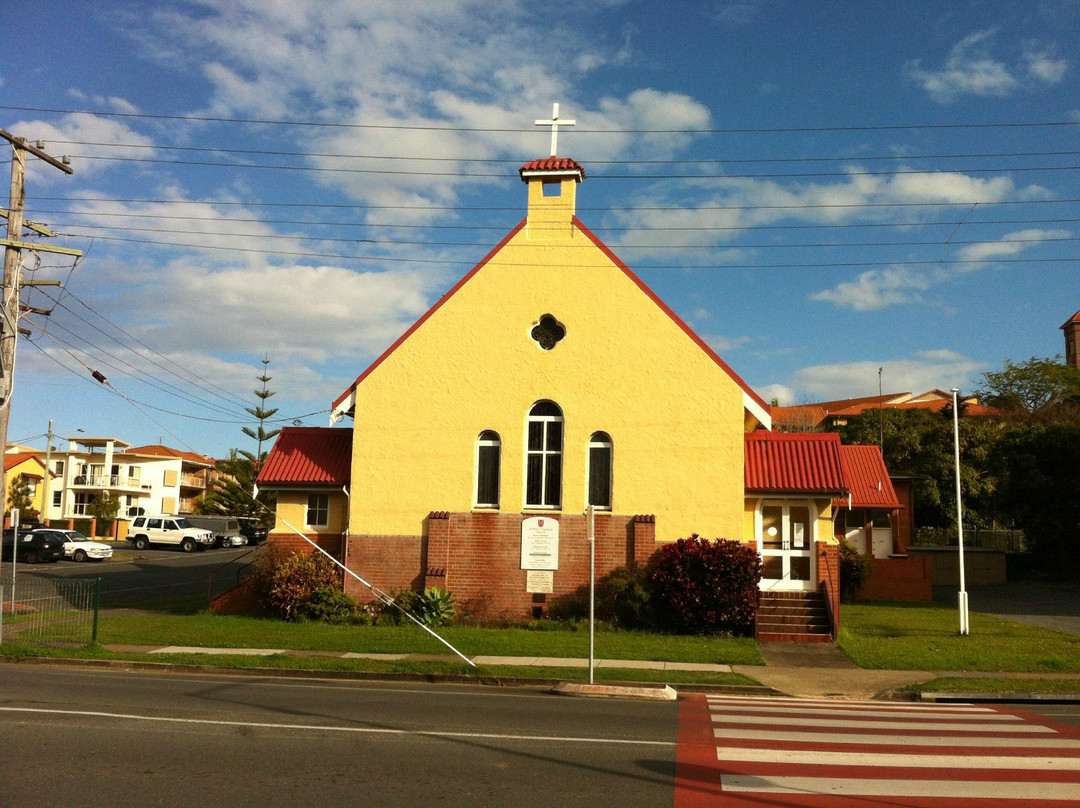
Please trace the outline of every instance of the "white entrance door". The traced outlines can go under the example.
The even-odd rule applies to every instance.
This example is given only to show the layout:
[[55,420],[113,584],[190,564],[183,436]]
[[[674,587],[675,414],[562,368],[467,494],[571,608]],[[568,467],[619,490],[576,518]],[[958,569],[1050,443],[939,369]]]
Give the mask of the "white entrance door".
[[760,519],[761,528],[758,539],[764,569],[760,589],[767,590],[812,591],[816,589],[814,575],[813,552],[814,538],[810,507],[804,504],[769,504],[761,506]]

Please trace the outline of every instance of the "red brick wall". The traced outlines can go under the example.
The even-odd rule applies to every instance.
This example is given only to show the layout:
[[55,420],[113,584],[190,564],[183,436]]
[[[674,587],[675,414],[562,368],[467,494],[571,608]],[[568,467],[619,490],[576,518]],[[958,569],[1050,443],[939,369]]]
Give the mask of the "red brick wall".
[[[453,593],[463,611],[476,616],[528,619],[538,607],[546,613],[550,600],[588,586],[589,560],[588,526],[586,515],[558,515],[559,526],[559,563],[554,575],[554,592],[546,595],[526,592],[526,571],[520,569],[522,514],[432,512],[427,520],[428,536],[349,536],[347,562],[351,570],[383,590],[443,586]],[[632,562],[645,563],[656,550],[655,517],[605,514],[595,516],[597,579],[612,569]],[[361,600],[371,600],[367,590],[352,580],[346,584],[346,592]]]
[[[268,542],[286,548],[295,552],[313,552],[314,550],[308,542],[294,533],[288,532],[284,533],[269,533]],[[324,550],[335,558],[340,560],[343,542],[342,535],[305,534],[308,539],[315,542]]]
[[834,624],[834,635],[839,628],[840,618],[839,561],[839,545],[820,542],[816,542],[818,582],[819,586],[826,583],[829,600],[829,605]]
[[912,556],[907,558],[897,559],[871,559],[872,571],[856,599],[860,600],[921,601],[932,601],[932,569],[931,560],[925,556]]

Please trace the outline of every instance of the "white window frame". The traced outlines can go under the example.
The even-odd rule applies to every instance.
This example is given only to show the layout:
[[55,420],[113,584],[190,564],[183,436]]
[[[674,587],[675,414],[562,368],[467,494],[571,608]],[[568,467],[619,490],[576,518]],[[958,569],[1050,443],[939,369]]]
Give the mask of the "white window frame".
[[[318,529],[324,529],[329,527],[330,517],[330,496],[328,492],[309,492],[305,513],[305,526]],[[320,522],[312,522],[312,515],[319,516],[322,511],[326,521]],[[313,506],[313,498],[325,498],[325,507],[320,507],[320,503],[316,502]]]
[[[565,422],[561,408],[554,401],[542,400],[536,402],[530,409],[526,424],[525,439],[524,508],[531,510],[561,510],[564,486],[564,476],[563,458],[565,442]],[[538,503],[529,500],[529,479],[530,459],[540,457],[540,495]],[[558,497],[548,497],[548,474],[551,463],[557,463],[559,472]],[[529,446],[529,437],[533,423],[542,424],[540,448],[532,450]],[[550,424],[560,423],[560,437],[558,449],[548,448]],[[536,414],[536,410],[544,405],[550,405],[558,411],[558,415],[546,415]],[[554,503],[548,503],[547,499],[556,499]]]
[[[501,439],[498,433],[492,430],[483,430],[476,440],[474,487],[474,507],[481,509],[490,509],[495,510],[500,507],[501,493],[501,450],[502,446]],[[493,501],[487,502],[481,501],[481,474],[483,463],[483,448],[496,448],[494,455],[495,471],[495,488]]]
[[[612,511],[613,493],[613,443],[609,434],[598,430],[591,435],[587,446],[586,503],[593,506],[595,510]],[[593,449],[606,449],[608,457],[608,476],[607,483],[608,503],[602,504],[592,502]]]

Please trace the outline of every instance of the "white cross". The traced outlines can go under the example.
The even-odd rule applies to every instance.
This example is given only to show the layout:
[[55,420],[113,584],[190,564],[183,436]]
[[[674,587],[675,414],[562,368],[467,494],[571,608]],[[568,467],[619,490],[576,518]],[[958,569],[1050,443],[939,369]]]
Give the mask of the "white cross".
[[558,128],[560,125],[567,126],[575,126],[576,120],[559,120],[559,104],[554,102],[552,116],[551,120],[536,120],[534,125],[539,126],[551,126],[551,157],[557,156],[557,142]]

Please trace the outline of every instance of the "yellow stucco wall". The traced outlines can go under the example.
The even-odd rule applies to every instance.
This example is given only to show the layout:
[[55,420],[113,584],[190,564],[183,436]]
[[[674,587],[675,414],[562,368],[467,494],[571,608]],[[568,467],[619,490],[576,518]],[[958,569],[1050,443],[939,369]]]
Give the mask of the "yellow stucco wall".
[[[10,506],[9,500],[12,482],[21,474],[33,475],[36,479],[31,480],[35,485],[35,489],[31,499],[35,511],[39,514],[44,514],[44,481],[43,477],[45,473],[42,464],[30,457],[5,472],[4,491],[4,512],[6,513]],[[25,513],[20,515],[23,522],[28,521],[29,516]]]
[[305,525],[309,491],[297,491],[280,488],[277,492],[276,520],[273,532],[288,533],[293,532],[286,523],[290,524],[302,533],[319,534],[341,534],[347,531],[348,509],[344,493],[340,491],[329,491],[329,525],[325,528],[315,528]]
[[[357,386],[351,479],[351,533],[418,535],[430,510],[468,511],[473,507],[477,437],[484,429],[497,431],[502,441],[501,513],[521,513],[524,499],[526,418],[535,401],[549,399],[561,406],[565,420],[562,513],[581,514],[586,508],[587,442],[596,430],[609,433],[613,446],[613,513],[655,513],[657,539],[670,540],[696,532],[711,537],[741,538],[743,531],[743,392],[740,386],[580,230],[570,226],[575,186],[567,180],[561,198],[542,198],[537,182],[530,183],[530,222]],[[552,314],[566,329],[566,337],[551,351],[542,350],[529,334],[544,314]]]

